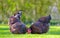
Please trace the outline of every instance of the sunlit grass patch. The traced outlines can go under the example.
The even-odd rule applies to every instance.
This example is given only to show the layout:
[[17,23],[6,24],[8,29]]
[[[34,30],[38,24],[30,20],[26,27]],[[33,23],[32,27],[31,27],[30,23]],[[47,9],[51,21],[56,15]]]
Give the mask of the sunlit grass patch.
[[[1,25],[0,26],[0,38],[60,38],[60,26],[50,26],[50,28],[48,32],[44,34],[12,34],[9,29],[9,26],[5,24]],[[30,26],[28,25],[27,25],[28,27]]]

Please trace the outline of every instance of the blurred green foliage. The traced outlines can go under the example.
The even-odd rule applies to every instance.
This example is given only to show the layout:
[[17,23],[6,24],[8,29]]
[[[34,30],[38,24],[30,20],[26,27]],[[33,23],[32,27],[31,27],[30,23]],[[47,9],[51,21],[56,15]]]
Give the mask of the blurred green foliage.
[[[8,22],[8,18],[13,15],[16,11],[21,10],[23,10],[23,14],[21,18],[21,22],[22,21],[25,23],[29,23],[34,22],[39,18],[43,16],[49,15],[50,12],[48,12],[49,10],[48,11],[49,6],[52,6],[55,1],[56,3],[56,0],[0,0],[0,23],[7,23]],[[60,6],[59,8],[60,4],[60,3],[59,1],[57,6],[59,9],[60,11]]]

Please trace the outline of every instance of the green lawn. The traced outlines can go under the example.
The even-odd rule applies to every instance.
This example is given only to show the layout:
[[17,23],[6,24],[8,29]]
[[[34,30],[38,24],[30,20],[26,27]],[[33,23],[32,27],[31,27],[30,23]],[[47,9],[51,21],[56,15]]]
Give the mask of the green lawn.
[[[9,30],[9,26],[5,24],[0,24],[0,38],[60,38],[60,26],[50,26],[50,28],[48,32],[44,34],[11,34]],[[28,25],[27,24],[27,26],[28,26]]]

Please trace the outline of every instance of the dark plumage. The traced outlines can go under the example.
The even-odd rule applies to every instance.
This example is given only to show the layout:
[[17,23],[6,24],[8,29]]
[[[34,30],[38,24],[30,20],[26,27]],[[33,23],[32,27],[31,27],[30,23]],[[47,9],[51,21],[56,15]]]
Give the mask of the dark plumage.
[[49,16],[42,17],[36,22],[30,26],[31,32],[33,34],[37,34],[35,33],[39,34],[46,33],[49,29],[49,25],[51,18],[50,14]]
[[14,23],[10,28],[10,31],[15,34],[22,34],[26,33],[26,28],[25,24],[18,22]]
[[15,14],[13,15],[15,16],[11,16],[9,20],[10,31],[14,34],[22,34],[26,33],[26,29],[27,29],[25,25],[25,24],[20,21],[21,13],[17,13]]

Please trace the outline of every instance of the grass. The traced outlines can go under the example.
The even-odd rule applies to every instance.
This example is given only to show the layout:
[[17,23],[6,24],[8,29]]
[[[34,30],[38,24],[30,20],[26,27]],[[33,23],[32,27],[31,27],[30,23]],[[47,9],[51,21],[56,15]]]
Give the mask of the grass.
[[[60,38],[60,26],[50,26],[50,28],[48,32],[44,34],[12,34],[9,30],[9,26],[5,24],[0,24],[0,38]],[[27,26],[28,26],[28,25],[27,24]]]

